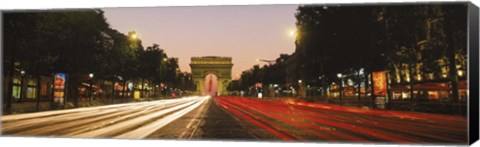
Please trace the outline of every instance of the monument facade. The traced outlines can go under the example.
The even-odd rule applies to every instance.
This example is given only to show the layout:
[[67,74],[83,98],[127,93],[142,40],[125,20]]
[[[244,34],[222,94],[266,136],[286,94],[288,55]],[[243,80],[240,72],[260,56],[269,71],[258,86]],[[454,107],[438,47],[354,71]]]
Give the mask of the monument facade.
[[231,57],[206,56],[204,57],[192,57],[190,65],[193,79],[195,83],[197,88],[195,93],[202,95],[206,95],[205,87],[206,83],[205,77],[210,74],[216,75],[217,79],[217,95],[224,95],[228,94],[227,89],[228,84],[231,82],[232,74],[232,69],[233,65]]

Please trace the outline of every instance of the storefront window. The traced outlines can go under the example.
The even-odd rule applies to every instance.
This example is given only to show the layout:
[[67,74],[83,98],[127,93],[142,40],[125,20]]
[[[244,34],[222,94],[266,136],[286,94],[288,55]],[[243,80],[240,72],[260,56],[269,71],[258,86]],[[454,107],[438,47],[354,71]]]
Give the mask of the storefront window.
[[439,99],[439,93],[436,91],[428,91],[428,95],[429,99]]
[[12,97],[15,99],[19,99],[21,95],[21,82],[20,78],[16,77],[13,80],[13,85],[14,83],[12,90]]
[[32,99],[36,98],[37,89],[36,85],[37,87],[37,83],[35,79],[31,79],[28,81],[28,85],[26,93],[26,98],[28,98]]
[[31,87],[29,87],[28,86],[27,91],[26,97],[32,99],[36,98],[36,90],[38,89]]
[[41,84],[40,95],[41,95],[40,98],[44,98],[51,97],[52,93],[51,94],[52,90],[52,80],[53,79],[49,78],[42,77],[41,80],[40,86]]
[[396,99],[400,99],[402,95],[402,93],[400,92],[393,92],[393,97],[391,98]]
[[402,92],[403,94],[402,95],[403,97],[401,98],[406,99],[410,98],[410,93],[408,92]]
[[18,85],[22,84],[21,83],[21,82],[20,78],[15,77],[13,80],[13,84]]
[[466,100],[467,96],[468,96],[467,91],[468,90],[459,90],[459,99],[462,100]]
[[14,85],[12,91],[13,92],[12,95],[13,98],[18,99],[20,98],[21,88],[19,85]]

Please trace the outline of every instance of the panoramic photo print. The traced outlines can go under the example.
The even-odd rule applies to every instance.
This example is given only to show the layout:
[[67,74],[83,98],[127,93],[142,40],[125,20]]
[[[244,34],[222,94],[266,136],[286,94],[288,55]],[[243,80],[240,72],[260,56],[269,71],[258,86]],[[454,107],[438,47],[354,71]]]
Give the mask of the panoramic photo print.
[[2,11],[3,49],[1,136],[32,137],[199,140],[312,142],[327,143],[336,142],[359,143],[430,144],[469,144],[468,110],[469,88],[468,53],[468,15],[469,3],[465,2],[450,3],[375,4],[353,5],[256,5],[234,6],[188,6],[10,11]]

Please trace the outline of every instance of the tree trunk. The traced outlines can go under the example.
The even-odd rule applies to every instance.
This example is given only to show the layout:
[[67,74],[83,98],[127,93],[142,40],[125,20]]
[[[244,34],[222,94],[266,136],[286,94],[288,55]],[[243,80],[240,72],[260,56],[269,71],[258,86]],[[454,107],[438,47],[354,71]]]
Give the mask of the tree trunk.
[[51,83],[50,96],[50,110],[53,110],[54,106],[54,100],[55,84],[55,77],[54,79],[55,74],[51,74],[50,79],[51,77],[51,81],[52,85]]
[[452,48],[448,49],[453,51],[449,51],[449,57],[448,57],[450,61],[449,62],[449,71],[451,85],[452,97],[453,101],[455,101],[455,102],[459,100],[458,80],[457,72],[454,49]]
[[24,97],[25,97],[25,90],[24,90],[26,87],[24,83],[25,83],[24,76],[25,78],[25,75],[21,75],[21,79],[20,83],[21,81],[20,88],[20,94],[18,102],[22,103],[20,102],[22,102]]
[[408,65],[409,75],[409,80],[410,78],[409,82],[410,90],[409,88],[410,96],[410,101],[413,101],[413,96],[414,90],[413,85],[414,87],[413,82],[414,78],[413,74],[412,65],[412,61],[409,61]]
[[143,77],[142,79],[141,92],[140,98],[143,99],[145,96],[145,81]]
[[364,85],[365,89],[365,93],[364,94],[365,98],[368,98],[368,90],[367,90],[369,87],[369,82],[368,84],[369,80],[369,76],[366,71],[364,71],[365,81],[364,80],[365,87]]
[[7,91],[8,89],[7,95],[7,99],[6,97],[7,102],[6,107],[6,114],[10,114],[11,113],[13,97],[13,87],[14,83],[13,83],[15,67],[15,63],[16,49],[13,49],[12,52],[12,57],[10,59],[11,65],[9,73],[9,77],[8,86]]
[[[153,97],[156,98],[157,98],[156,92],[157,86],[155,85],[156,86],[152,85],[153,87]],[[152,82],[152,84],[153,84],[153,83]]]
[[322,96],[325,97],[326,96],[328,91],[327,90],[328,86],[326,82],[325,78],[322,78],[322,91],[323,89],[322,93],[323,92]]
[[[149,91],[149,97],[155,97],[155,85],[153,84],[153,81],[150,81],[150,84],[149,85],[150,85],[150,87],[154,87],[150,89],[153,89],[153,92],[152,91]],[[152,92],[151,94],[150,92]],[[153,93],[153,94],[152,94]]]
[[372,108],[375,107],[375,100],[376,96],[375,98],[374,88],[373,79],[373,75],[371,72],[370,76],[369,80],[370,80],[372,84],[369,84],[369,85],[371,89],[370,93],[371,92],[372,105]]
[[358,70],[357,81],[357,88],[358,98],[357,96],[358,100],[360,100],[361,96],[361,83],[360,85],[361,81],[360,69]]
[[123,83],[123,89],[122,94],[123,92],[122,96],[124,101],[126,101],[127,97],[126,94],[127,96],[128,90],[127,80],[126,79]]
[[39,75],[37,75],[37,82],[36,89],[37,87],[36,96],[37,96],[36,99],[36,110],[37,112],[40,111],[40,100],[41,92],[40,94],[41,88],[41,76]]
[[[108,100],[110,97],[107,92],[102,92],[101,94],[102,95],[98,97],[100,101],[101,100],[103,102],[108,102]],[[104,87],[105,87],[105,91],[107,90],[106,87],[107,88],[106,84],[107,85],[106,81],[107,83],[107,80],[101,80],[103,83],[103,85],[99,85],[101,89]]]
[[[12,107],[13,91],[13,82],[14,74],[14,70],[13,67],[10,71],[9,76],[8,86],[7,91],[8,89],[7,93],[6,104],[5,112],[6,114],[10,114],[11,112]],[[14,66],[12,63],[12,67]]]
[[71,99],[72,100],[73,100],[74,107],[77,108],[79,105],[79,101],[78,88],[81,83],[78,79],[80,79],[78,74],[71,74],[67,76],[68,78],[68,94]]
[[446,16],[446,20],[448,21],[446,24],[446,33],[449,33],[446,35],[447,43],[447,55],[449,66],[449,74],[451,86],[452,97],[452,101],[457,102],[459,99],[458,80],[456,63],[455,56],[456,44],[455,46],[454,34],[455,36],[454,30],[456,27],[452,24],[454,19],[453,12],[447,12]]
[[112,104],[114,104],[115,94],[115,80],[113,80],[111,81],[112,87],[111,100]]
[[126,81],[126,80],[122,82],[123,84],[122,89],[121,93],[122,91],[122,98],[125,98],[126,88],[127,88]]

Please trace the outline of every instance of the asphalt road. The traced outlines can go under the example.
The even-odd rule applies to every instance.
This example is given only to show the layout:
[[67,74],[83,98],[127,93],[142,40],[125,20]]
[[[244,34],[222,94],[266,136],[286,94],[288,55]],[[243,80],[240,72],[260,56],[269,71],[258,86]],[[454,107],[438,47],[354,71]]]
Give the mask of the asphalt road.
[[289,141],[297,141],[362,142],[427,143],[449,143],[462,144],[467,142],[467,121],[465,117],[380,110],[366,110],[355,108],[332,105],[293,101],[287,99],[283,100],[270,100],[252,99],[237,97],[190,97],[185,98],[94,107],[3,116],[1,117],[2,127],[2,135],[13,136],[26,136],[92,138],[160,139],[202,140]]
[[185,98],[135,103],[113,105],[96,107],[84,108],[23,114],[1,116],[2,128],[2,135],[11,136],[61,137],[86,138],[114,138],[137,139],[160,139],[219,140],[253,140],[257,139],[272,140],[276,140],[277,138],[259,127],[252,125],[243,123],[236,117],[217,106],[213,98],[207,97],[191,97]]
[[269,100],[253,99],[237,97],[217,97],[216,100],[223,108],[240,118],[261,127],[282,140],[307,141],[351,142],[372,143],[409,143],[436,144],[440,143],[467,144],[467,121],[466,117],[396,111],[382,110],[368,110],[357,108],[325,104],[304,102],[291,99]]

